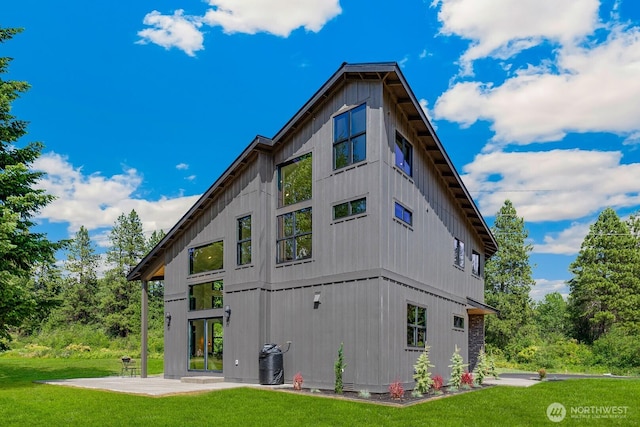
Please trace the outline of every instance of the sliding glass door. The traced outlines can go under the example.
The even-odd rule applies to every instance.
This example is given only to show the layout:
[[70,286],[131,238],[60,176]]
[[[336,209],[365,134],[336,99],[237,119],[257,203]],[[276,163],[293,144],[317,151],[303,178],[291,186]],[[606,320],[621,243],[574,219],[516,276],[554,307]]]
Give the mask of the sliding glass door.
[[189,370],[204,371],[213,371],[222,372],[223,368],[223,325],[222,317],[216,317],[212,318],[189,320]]

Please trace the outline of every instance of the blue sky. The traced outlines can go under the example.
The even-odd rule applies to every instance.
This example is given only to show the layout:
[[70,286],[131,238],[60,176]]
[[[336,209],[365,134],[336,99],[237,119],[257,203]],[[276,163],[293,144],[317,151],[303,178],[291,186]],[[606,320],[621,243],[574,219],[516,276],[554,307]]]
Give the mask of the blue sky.
[[39,229],[55,239],[71,237],[84,224],[97,244],[104,247],[109,229],[121,213],[136,209],[148,234],[155,229],[168,230],[258,134],[272,137],[343,62],[398,62],[415,94],[420,100],[452,160],[488,223],[507,197],[525,219],[534,249],[531,259],[537,284],[532,294],[535,300],[554,290],[567,293],[568,265],[575,257],[588,228],[605,207],[613,207],[623,219],[640,207],[640,3],[630,0],[451,0],[386,2],[366,0],[169,0],[121,3],[51,2],[20,0],[3,5],[1,27],[24,27],[24,32],[0,47],[2,56],[14,57],[8,78],[28,81],[33,88],[14,104],[13,114],[31,123],[26,141],[42,141],[47,148],[35,166],[48,174],[41,186],[58,198],[39,216]]

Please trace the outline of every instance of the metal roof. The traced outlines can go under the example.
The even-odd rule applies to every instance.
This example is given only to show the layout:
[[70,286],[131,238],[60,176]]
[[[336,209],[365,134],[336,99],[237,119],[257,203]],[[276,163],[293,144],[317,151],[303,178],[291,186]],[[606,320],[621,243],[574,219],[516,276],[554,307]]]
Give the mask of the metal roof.
[[483,242],[486,256],[490,256],[497,251],[497,243],[495,239],[443,147],[427,117],[404,77],[398,64],[394,62],[377,63],[343,64],[275,135],[272,139],[258,135],[252,142],[200,198],[167,234],[127,276],[127,280],[139,280],[143,275],[148,276],[146,272],[149,268],[156,268],[149,280],[160,279],[164,272],[162,266],[157,265],[165,247],[181,235],[184,231],[209,205],[243,167],[254,158],[257,152],[263,151],[269,152],[282,143],[300,126],[314,114],[331,95],[349,81],[362,80],[380,80],[394,98],[396,103],[406,116],[415,130],[420,144],[425,148],[437,170],[460,208],[466,215],[469,222]]

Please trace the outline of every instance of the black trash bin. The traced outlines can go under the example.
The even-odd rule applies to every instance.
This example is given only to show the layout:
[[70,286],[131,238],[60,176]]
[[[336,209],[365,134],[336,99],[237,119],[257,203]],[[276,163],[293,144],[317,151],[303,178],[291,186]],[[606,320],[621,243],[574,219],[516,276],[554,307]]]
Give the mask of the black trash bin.
[[277,344],[265,344],[259,354],[259,381],[261,385],[273,385],[284,384],[283,359],[283,353]]

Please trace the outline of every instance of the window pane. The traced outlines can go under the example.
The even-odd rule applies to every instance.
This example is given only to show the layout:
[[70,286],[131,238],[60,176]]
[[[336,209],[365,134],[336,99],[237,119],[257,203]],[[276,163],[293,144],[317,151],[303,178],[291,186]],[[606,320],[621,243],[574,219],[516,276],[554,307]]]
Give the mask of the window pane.
[[408,326],[407,327],[407,345],[411,347],[415,346],[415,338],[414,334],[415,330],[414,327]]
[[238,221],[238,239],[241,240],[250,239],[251,237],[251,216],[246,216],[248,217],[240,218]]
[[352,139],[353,151],[353,159],[352,163],[356,163],[362,161],[366,159],[366,135],[362,135]]
[[414,345],[418,347],[423,347],[425,346],[426,336],[426,330],[422,328],[418,328],[420,329],[417,329],[417,341]]
[[395,165],[403,169],[404,161],[404,153],[402,149],[402,144],[401,146],[402,141],[398,138],[396,139],[395,152]]
[[400,204],[396,203],[395,204],[395,217],[402,220],[403,218],[403,213],[404,209],[403,208]]
[[352,110],[351,111],[351,135],[356,135],[362,132],[365,132],[366,128],[366,105],[364,104]]
[[293,260],[293,239],[289,239],[278,242],[278,262],[282,262],[289,261]]
[[214,270],[218,270],[223,268],[223,242],[219,241],[206,246],[190,249],[190,274],[196,274],[202,272]]
[[302,259],[311,257],[312,253],[311,254],[312,248],[312,235],[308,234],[300,237],[296,237],[296,259]]
[[417,310],[417,317],[416,324],[427,327],[426,326],[426,309],[422,307],[418,307]]
[[363,199],[359,199],[351,202],[351,214],[354,215],[358,214],[363,213],[366,211],[366,200],[364,197]]
[[349,112],[340,115],[334,118],[334,143],[345,139],[350,135],[348,135],[349,125]]
[[208,348],[207,369],[210,370],[221,371],[223,368],[223,337],[224,331],[222,323],[222,319],[218,318],[213,319],[208,319],[209,330],[208,333]]
[[342,168],[350,164],[349,146],[350,146],[349,142],[345,141],[334,146],[334,169]]
[[347,203],[344,203],[334,206],[334,219],[342,218],[348,216],[349,214],[348,205]]
[[239,251],[238,256],[238,264],[241,265],[247,264],[251,263],[251,241],[249,241],[245,242],[239,243],[238,250]]
[[293,213],[290,213],[278,216],[278,238],[283,238],[293,236],[294,232],[294,226]]
[[407,323],[412,325],[415,324],[416,321],[415,310],[416,307],[412,305],[408,305],[407,312]]
[[409,224],[411,225],[412,223],[412,213],[409,211],[405,209],[404,211],[403,220]]
[[282,205],[287,205],[310,199],[312,195],[312,159],[311,154],[307,154],[285,165],[281,166],[279,170],[280,178],[280,183],[281,201]]
[[191,320],[189,323],[190,336],[189,334],[189,370],[205,370],[204,360],[205,350],[204,344],[205,338],[205,320]]
[[296,220],[296,235],[301,233],[310,232],[312,231],[312,214],[310,209],[306,209],[295,212]]

